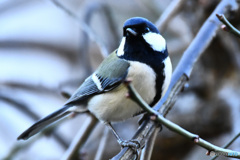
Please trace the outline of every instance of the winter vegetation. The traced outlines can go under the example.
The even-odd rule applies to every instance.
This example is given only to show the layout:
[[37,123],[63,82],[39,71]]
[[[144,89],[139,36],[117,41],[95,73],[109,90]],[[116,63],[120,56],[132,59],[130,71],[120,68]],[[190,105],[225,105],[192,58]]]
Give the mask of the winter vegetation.
[[[138,158],[142,160],[177,159],[191,160],[196,159],[209,159],[213,158],[226,159],[231,157],[240,158],[240,119],[240,41],[239,37],[240,21],[239,0],[199,0],[195,1],[185,0],[158,1],[152,0],[119,1],[103,0],[44,0],[40,1],[14,0],[2,0],[0,4],[0,120],[0,159],[87,159],[91,160],[112,159],[127,159]],[[87,76],[91,74],[105,57],[119,46],[122,35],[122,26],[125,20],[137,16],[145,17],[155,23],[166,40],[174,71],[169,90],[159,103],[154,107],[158,112],[148,108],[129,84],[130,97],[154,115],[139,126],[138,121],[142,116],[138,116],[123,122],[114,124],[117,131],[124,139],[139,139],[142,148],[136,153],[130,148],[121,149],[111,132],[93,116],[88,114],[74,114],[61,120],[37,135],[26,141],[17,141],[18,135],[35,122],[63,105],[67,99]]]

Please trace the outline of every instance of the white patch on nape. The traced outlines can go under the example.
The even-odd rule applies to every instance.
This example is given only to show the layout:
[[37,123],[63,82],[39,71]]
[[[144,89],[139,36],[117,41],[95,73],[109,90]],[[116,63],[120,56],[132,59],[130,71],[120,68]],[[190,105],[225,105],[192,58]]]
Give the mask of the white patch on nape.
[[169,57],[169,55],[163,62],[165,65],[164,71],[165,79],[163,83],[162,90],[162,97],[163,97],[167,90],[171,80],[172,72],[172,66],[171,61]]
[[149,32],[145,34],[144,33],[143,37],[147,43],[151,46],[154,51],[162,52],[163,51],[166,49],[166,42],[164,38],[159,34],[151,32]]
[[92,78],[93,82],[96,84],[97,88],[101,91],[103,90],[101,83],[96,74],[97,73],[93,73]]
[[126,39],[127,38],[123,37],[119,47],[117,51],[117,56],[119,56],[119,57],[124,55],[124,47]]

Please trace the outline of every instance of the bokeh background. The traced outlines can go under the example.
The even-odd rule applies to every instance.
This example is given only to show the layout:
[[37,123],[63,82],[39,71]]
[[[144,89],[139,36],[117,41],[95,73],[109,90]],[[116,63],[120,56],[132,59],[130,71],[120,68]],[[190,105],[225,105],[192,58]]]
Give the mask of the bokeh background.
[[[103,58],[98,43],[99,41],[109,54],[118,47],[122,34],[122,26],[125,20],[131,17],[138,16],[145,17],[155,23],[172,1],[156,0],[104,0],[59,0],[58,2],[74,13],[78,18],[70,16],[60,7],[50,0],[1,0],[0,5],[0,159],[60,159],[79,130],[87,115],[80,115],[66,118],[43,133],[37,135],[27,141],[16,141],[17,136],[36,121],[60,107],[67,100],[62,94],[71,94],[92,71],[96,68]],[[219,30],[214,40],[195,65],[189,82],[189,86],[179,97],[175,105],[167,117],[188,130],[217,145],[222,146],[240,131],[240,40],[230,33]],[[166,38],[169,52],[174,69],[181,57],[183,52],[189,45],[203,23],[219,2],[218,0],[209,1],[205,0],[186,0],[178,12],[169,22],[165,28],[161,28],[162,35]],[[190,159],[202,160],[210,158],[205,155],[206,151],[191,142],[163,127],[163,131],[159,133],[152,156],[153,160],[165,159],[169,160]],[[120,148],[112,134],[107,132],[103,124],[98,124],[82,149],[79,154],[79,159],[94,159],[98,146],[103,135],[107,136],[107,145],[101,159],[109,159],[119,152]],[[114,125],[121,136],[125,139],[130,139],[137,129],[139,116],[134,118]],[[240,11],[230,14],[229,19],[236,27],[240,29]],[[94,31],[90,38],[83,30],[82,21]],[[231,149],[240,151],[240,139],[231,146]]]

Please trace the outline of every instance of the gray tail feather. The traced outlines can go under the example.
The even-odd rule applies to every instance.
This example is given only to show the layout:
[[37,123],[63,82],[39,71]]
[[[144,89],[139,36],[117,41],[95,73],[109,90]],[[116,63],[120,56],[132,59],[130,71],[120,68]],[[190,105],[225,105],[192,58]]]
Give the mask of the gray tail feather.
[[72,106],[73,105],[64,105],[63,107],[49,115],[42,119],[41,119],[34,124],[29,128],[26,130],[17,138],[18,140],[23,139],[25,140],[31,137],[36,134],[50,124],[69,114],[68,108]]

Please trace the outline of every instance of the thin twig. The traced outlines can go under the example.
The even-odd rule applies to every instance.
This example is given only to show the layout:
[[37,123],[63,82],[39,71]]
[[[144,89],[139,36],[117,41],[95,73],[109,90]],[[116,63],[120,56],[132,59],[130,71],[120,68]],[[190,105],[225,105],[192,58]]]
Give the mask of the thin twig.
[[[86,25],[90,26],[91,19],[93,18],[94,14],[98,14],[99,16],[99,12],[103,14],[107,21],[107,24],[103,23],[101,24],[107,25],[103,27],[105,28],[109,27],[109,29],[105,29],[106,34],[112,33],[110,35],[114,37],[112,38],[117,40],[120,39],[117,33],[114,21],[111,13],[109,8],[106,4],[97,2],[93,2],[95,3],[90,3],[90,4],[86,6],[86,12],[84,12],[83,20],[86,24]],[[80,64],[84,64],[82,65],[85,66],[85,69],[88,76],[92,71],[92,67],[90,61],[90,54],[88,53],[88,49],[89,41],[88,34],[84,29],[83,31],[81,40],[79,47],[80,45],[80,51],[81,55],[80,60]],[[115,43],[119,41],[115,41],[114,42],[110,42],[106,43],[109,44],[114,43],[114,47],[117,47]],[[105,46],[109,48],[109,45]]]
[[208,150],[208,151],[221,152],[223,155],[227,157],[238,158],[240,159],[240,152],[234,151],[229,149],[225,149],[212,144],[205,140],[201,138],[197,135],[190,132],[184,129],[178,125],[174,123],[163,117],[160,113],[155,110],[152,109],[141,97],[131,83],[130,82],[127,86],[128,88],[129,94],[132,100],[136,102],[141,108],[151,115],[155,115],[151,117],[155,118],[153,120],[163,125],[169,129],[189,139],[190,140],[194,141],[194,143]]
[[[230,9],[237,9],[238,5],[235,0],[222,0],[211,15],[206,21],[193,41],[185,52],[174,72],[168,91],[160,101],[154,108],[158,111],[161,107],[160,113],[165,116],[175,101],[176,98],[182,89],[182,88],[187,81],[191,73],[193,66],[199,57],[205,50],[212,40],[218,29],[220,25],[219,21],[214,14],[219,13],[224,13],[228,12],[227,8]],[[133,137],[133,139],[138,139],[140,143],[144,145],[140,147],[144,147],[145,142],[149,136],[142,136],[142,132],[143,133],[149,132],[151,135],[157,126],[151,121],[148,122],[144,121],[138,130]],[[130,159],[134,156],[134,152],[130,147],[126,147],[120,151],[112,160],[123,159]]]
[[[184,3],[187,1],[185,0],[175,0],[171,2],[161,15],[160,17],[155,23],[158,28],[161,34],[164,30],[165,30],[169,22],[182,8]],[[141,153],[141,160],[149,159],[150,160],[151,158],[153,147],[158,133],[160,129],[158,126],[154,131],[152,135],[147,141],[146,145]]]
[[89,21],[94,14],[94,13],[99,15],[99,13],[102,13],[104,19],[104,16],[107,22],[108,23],[101,23],[106,26],[104,26],[104,27],[106,34],[110,34],[113,38],[116,41],[108,42],[107,48],[108,47],[109,49],[109,43],[113,43],[114,48],[110,47],[112,49],[110,50],[115,50],[115,46],[116,48],[118,44],[118,41],[120,38],[118,33],[117,30],[118,27],[116,27],[113,15],[110,10],[109,6],[104,3],[97,2],[93,2],[88,6],[86,7],[88,8],[86,14],[84,22],[88,22],[87,24],[89,25]]
[[157,128],[155,128],[155,130],[153,134],[149,138],[143,150],[142,151],[141,155],[140,160],[151,160],[151,158],[155,142],[155,140],[161,128],[159,127]]
[[95,127],[97,125],[98,121],[92,114],[89,114],[89,118],[88,116],[82,125],[81,129],[79,131],[72,141],[68,149],[65,153],[62,158],[62,160],[73,159],[78,159],[78,153],[81,148],[85,143],[90,134]]
[[105,127],[102,137],[100,141],[99,148],[98,146],[97,152],[95,156],[94,160],[101,160],[104,152],[105,151],[108,138],[109,133],[109,129],[106,127]]
[[[228,148],[238,137],[239,139],[240,133],[240,131],[238,134],[233,137],[230,141],[223,146],[221,147],[224,148]],[[215,155],[214,157],[209,160],[215,160],[218,156],[219,155]]]
[[56,127],[59,124],[66,120],[66,118],[60,120],[52,126],[49,127],[45,129],[37,135],[31,138],[31,139],[26,142],[22,143],[20,142],[16,142],[10,150],[9,148],[8,154],[2,159],[6,160],[10,160],[14,159],[17,154],[21,151],[21,152],[28,149],[28,148],[32,146],[34,142],[41,137],[51,134],[57,141],[58,142],[61,144],[64,149],[66,149],[68,145],[67,141],[66,143],[65,141],[61,135],[54,131]]
[[56,0],[51,0],[55,5],[61,9],[66,13],[72,18],[77,21],[81,29],[85,31],[85,33],[87,33],[91,40],[95,41],[96,43],[99,47],[101,51],[102,56],[105,57],[108,55],[108,51],[104,44],[103,45],[103,41],[98,37],[96,35],[93,31],[87,24],[80,20],[80,18],[74,13],[68,9],[59,2]]
[[[0,100],[2,101],[6,101],[4,102],[8,103],[22,112],[31,118],[35,121],[40,119],[40,117],[29,109],[29,108],[26,104],[22,103],[17,100],[16,100],[12,97],[6,95],[6,92],[5,94],[1,94],[0,92]],[[62,137],[62,136],[55,132],[53,132],[53,136],[56,140],[63,148],[67,148],[68,144]],[[43,131],[41,135],[43,135],[50,132],[54,130],[55,127],[53,126],[49,128],[48,128]],[[17,146],[16,148],[18,148]],[[20,147],[19,149],[21,149]]]
[[[216,14],[217,18],[224,24],[225,24],[225,27],[223,27],[224,32],[225,31],[228,31],[232,33],[239,38],[240,38],[240,31],[233,26],[227,19],[224,15],[225,14]],[[225,28],[226,26],[228,28]]]
[[50,51],[52,55],[53,54],[57,54],[59,57],[59,55],[71,60],[74,60],[75,56],[72,55],[75,55],[77,52],[77,50],[72,47],[68,47],[67,45],[60,45],[52,44],[48,42],[37,42],[25,40],[11,40],[3,39],[5,40],[0,40],[0,48],[3,49],[23,49],[27,48],[28,49],[34,49]]
[[162,107],[163,103],[167,100],[171,91],[174,86],[181,78],[181,77],[185,75],[188,79],[190,77],[193,67],[195,63],[210,44],[213,39],[215,36],[221,24],[217,18],[215,17],[216,13],[223,13],[230,10],[226,10],[228,9],[226,8],[235,9],[237,8],[235,7],[239,5],[234,1],[236,0],[222,0],[210,16],[205,22],[189,46],[185,51],[173,74],[171,83],[170,84],[168,90],[164,96],[161,100],[154,108],[158,111],[161,107],[164,108],[168,108],[166,107]]
[[185,0],[173,0],[168,6],[161,16],[160,17],[156,22],[157,23],[155,23],[158,28],[161,34],[164,30],[165,30],[169,21],[180,11],[183,6],[183,4],[187,1]]
[[19,142],[14,144],[13,147],[11,147],[8,151],[8,153],[4,156],[6,157],[0,157],[5,160],[10,160],[15,159],[17,154],[21,151],[27,150],[35,141],[36,143],[36,140],[40,138],[43,133],[42,131],[41,133],[31,139],[26,143],[21,143]]

